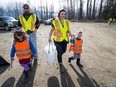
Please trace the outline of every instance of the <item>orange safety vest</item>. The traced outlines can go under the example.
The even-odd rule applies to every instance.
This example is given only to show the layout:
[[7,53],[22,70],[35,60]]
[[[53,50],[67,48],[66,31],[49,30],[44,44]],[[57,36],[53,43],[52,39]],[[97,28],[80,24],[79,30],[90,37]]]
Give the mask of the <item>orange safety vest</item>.
[[15,46],[17,58],[20,60],[25,59],[29,59],[30,58],[32,53],[30,48],[29,41],[30,40],[25,40],[22,42],[16,42]]
[[52,24],[54,25],[54,37],[53,35],[54,40],[58,42],[62,42],[64,40],[69,41],[69,35],[68,37],[70,25],[70,21],[66,20],[64,20],[64,27],[62,27],[62,25],[59,19],[57,20],[53,20]]
[[70,45],[70,49],[68,50],[71,51],[71,49],[74,53],[78,54],[82,53],[82,46],[83,40],[82,39],[80,40],[75,40],[75,43]]
[[20,22],[22,25],[22,29],[25,31],[29,31],[27,30],[34,31],[35,31],[35,28],[36,16],[35,14],[32,14],[28,19],[27,21],[22,14],[19,16]]

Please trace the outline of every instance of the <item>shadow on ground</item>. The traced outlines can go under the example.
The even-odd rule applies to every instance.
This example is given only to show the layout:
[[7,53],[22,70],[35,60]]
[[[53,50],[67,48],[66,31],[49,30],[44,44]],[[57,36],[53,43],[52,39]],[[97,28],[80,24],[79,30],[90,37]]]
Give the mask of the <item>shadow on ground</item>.
[[16,87],[33,87],[33,84],[36,71],[37,66],[37,62],[34,62],[32,66],[32,69],[29,74],[29,81],[28,79],[27,83],[24,84],[24,74],[22,72],[22,74],[16,85]]
[[15,79],[14,77],[11,77],[9,78],[3,83],[1,87],[14,87]]
[[[64,73],[60,72],[61,83],[62,87],[76,87],[69,74],[63,64],[63,67],[65,71]],[[60,70],[61,72],[61,67]]]
[[[74,67],[71,63],[70,66],[74,71],[76,73],[78,77],[77,77],[77,81],[79,83],[80,87],[99,87],[99,85],[97,83],[93,78],[91,78],[87,75],[87,73],[83,70],[84,69],[79,67],[80,70],[82,74],[81,74]],[[84,74],[82,75],[82,74]]]
[[4,59],[6,58],[3,58],[0,54],[0,74],[4,73],[7,68],[8,68],[10,64]]
[[10,66],[8,65],[4,66],[1,66],[0,69],[0,74],[4,73],[8,68]]
[[53,76],[49,78],[48,81],[48,87],[60,87],[58,78],[55,76]]

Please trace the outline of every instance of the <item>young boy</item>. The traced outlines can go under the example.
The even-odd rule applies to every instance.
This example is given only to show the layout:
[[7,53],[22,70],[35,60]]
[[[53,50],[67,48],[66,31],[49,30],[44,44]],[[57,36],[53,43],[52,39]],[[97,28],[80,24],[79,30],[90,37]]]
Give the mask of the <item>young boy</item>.
[[68,62],[71,63],[71,60],[77,59],[76,64],[81,67],[82,67],[82,64],[80,63],[80,59],[82,51],[82,46],[83,40],[81,39],[82,35],[82,32],[79,32],[76,38],[73,38],[71,40],[73,39],[73,44],[72,42],[69,50],[69,51],[73,51],[74,52],[74,56],[73,57],[69,57]]

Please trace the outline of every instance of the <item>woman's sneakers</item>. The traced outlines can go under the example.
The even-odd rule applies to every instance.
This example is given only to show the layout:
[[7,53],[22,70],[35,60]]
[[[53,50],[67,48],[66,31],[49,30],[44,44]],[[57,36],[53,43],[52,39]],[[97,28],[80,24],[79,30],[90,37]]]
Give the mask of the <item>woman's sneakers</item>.
[[65,73],[66,71],[66,70],[62,64],[59,64],[60,70],[61,73]]
[[23,81],[24,84],[28,82],[29,76],[29,70],[25,71],[24,72],[24,77],[25,75],[24,82]]

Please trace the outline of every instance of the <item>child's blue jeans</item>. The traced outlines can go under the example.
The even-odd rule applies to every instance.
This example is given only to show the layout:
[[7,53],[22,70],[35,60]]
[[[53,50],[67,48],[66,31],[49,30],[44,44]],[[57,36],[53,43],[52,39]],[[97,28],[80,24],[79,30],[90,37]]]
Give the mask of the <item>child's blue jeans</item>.
[[74,52],[74,56],[73,59],[78,59],[76,58],[80,59],[81,55],[82,54],[75,54]]

